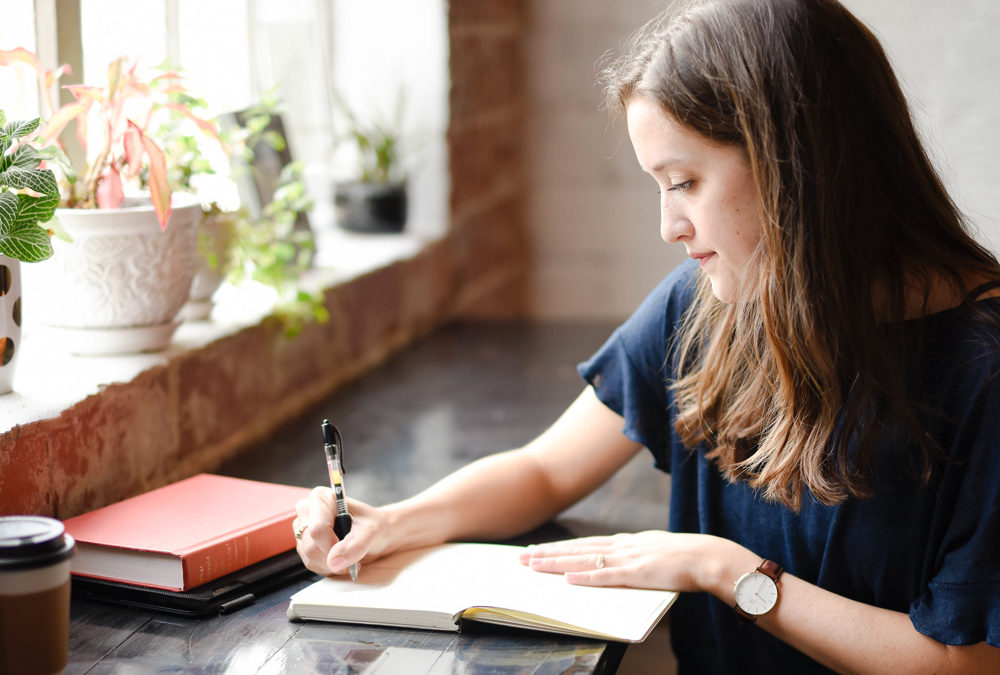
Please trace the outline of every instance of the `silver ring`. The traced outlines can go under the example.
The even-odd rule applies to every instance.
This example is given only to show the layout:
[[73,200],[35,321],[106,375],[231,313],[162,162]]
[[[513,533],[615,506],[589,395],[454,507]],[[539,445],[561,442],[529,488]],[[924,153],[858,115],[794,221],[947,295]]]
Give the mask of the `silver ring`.
[[603,554],[599,554],[596,559],[595,566],[598,569],[603,569],[605,566],[605,559]]
[[295,528],[294,535],[296,540],[301,540],[302,535],[305,530],[307,529],[307,525],[304,525],[300,527],[296,529]]

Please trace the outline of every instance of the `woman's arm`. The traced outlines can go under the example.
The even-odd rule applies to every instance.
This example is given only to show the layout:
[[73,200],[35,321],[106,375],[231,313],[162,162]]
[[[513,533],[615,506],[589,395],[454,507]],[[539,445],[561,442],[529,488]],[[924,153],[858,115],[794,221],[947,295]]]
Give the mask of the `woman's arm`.
[[[879,608],[843,597],[786,573],[779,578],[779,602],[771,612],[758,618],[756,624],[834,671],[856,673],[1000,673],[1000,649],[983,643],[967,646],[944,645],[916,631],[907,614]],[[761,557],[734,542],[714,536],[653,531],[641,533],[579,539],[530,548],[522,560],[538,571],[566,573],[570,583],[611,586],[618,585],[686,591],[707,591],[731,607],[735,604],[733,587],[737,578],[761,564]],[[595,570],[597,555],[603,555],[604,568]]]
[[414,497],[378,509],[352,500],[351,510],[354,521],[350,536],[338,542],[332,532],[332,502],[329,488],[315,488],[310,498],[298,504],[298,522],[309,525],[297,547],[308,568],[320,574],[339,573],[362,558],[379,556],[389,552],[457,539],[502,539],[526,532],[547,521],[598,487],[636,454],[640,446],[622,435],[623,419],[600,402],[589,386],[548,430],[522,448],[488,456],[463,467]]

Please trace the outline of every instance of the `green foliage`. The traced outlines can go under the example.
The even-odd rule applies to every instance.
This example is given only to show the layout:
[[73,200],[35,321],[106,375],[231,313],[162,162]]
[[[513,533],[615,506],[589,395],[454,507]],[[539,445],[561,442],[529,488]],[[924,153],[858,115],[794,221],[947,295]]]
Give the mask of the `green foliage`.
[[337,103],[348,125],[347,132],[337,139],[337,143],[351,141],[356,147],[358,166],[358,178],[361,182],[383,184],[403,179],[400,163],[402,118],[404,109],[404,98],[401,92],[397,99],[395,113],[392,120],[363,120],[338,94]]
[[[311,231],[294,228],[300,214],[312,207],[305,193],[301,164],[293,163],[283,168],[273,196],[259,217],[252,217],[244,210],[232,213],[230,226],[217,242],[209,232],[199,232],[199,252],[212,268],[225,274],[228,282],[235,286],[251,280],[272,288],[278,297],[274,312],[289,335],[297,334],[308,321],[326,322],[328,315],[322,295],[300,288],[301,276],[310,266],[315,247]],[[168,179],[175,190],[194,191],[198,177],[216,173],[216,168],[204,151],[209,137],[193,128],[189,120],[171,109],[171,114],[161,117],[156,133],[168,156]],[[244,113],[238,126],[219,124],[217,140],[234,159],[232,170],[236,179],[243,172],[252,171],[256,148],[266,147],[278,153],[286,148],[286,139],[271,127],[271,118],[281,112],[276,92],[267,92],[260,103]],[[203,115],[208,108],[207,102],[184,91],[171,93],[170,103]],[[219,214],[218,206],[212,204],[209,213]],[[165,63],[160,69],[171,71]]]
[[31,136],[39,127],[40,119],[7,123],[5,114],[0,110],[0,253],[24,262],[37,262],[49,258],[53,253],[50,231],[41,226],[53,218],[60,196],[56,178],[52,170],[42,167],[45,156],[22,139]]
[[293,162],[283,168],[272,201],[265,206],[259,219],[242,218],[236,222],[231,259],[232,263],[226,279],[237,286],[248,278],[274,289],[279,297],[274,313],[282,321],[286,334],[294,336],[310,321],[325,323],[329,317],[322,292],[311,292],[301,287],[301,276],[310,266],[315,247],[311,231],[294,228],[299,214],[312,206],[305,191],[301,163]]

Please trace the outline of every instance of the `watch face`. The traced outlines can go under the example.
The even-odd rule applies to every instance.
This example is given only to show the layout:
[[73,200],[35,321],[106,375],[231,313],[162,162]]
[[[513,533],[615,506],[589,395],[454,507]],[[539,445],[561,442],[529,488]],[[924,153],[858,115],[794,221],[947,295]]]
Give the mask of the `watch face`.
[[755,570],[740,577],[735,586],[735,601],[739,608],[748,614],[757,616],[767,613],[777,604],[778,593],[777,586],[772,578]]

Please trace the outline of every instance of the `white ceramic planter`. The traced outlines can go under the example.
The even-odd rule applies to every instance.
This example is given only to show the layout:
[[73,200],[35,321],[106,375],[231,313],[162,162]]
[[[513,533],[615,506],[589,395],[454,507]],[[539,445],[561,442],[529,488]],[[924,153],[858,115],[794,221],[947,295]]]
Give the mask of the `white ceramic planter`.
[[23,267],[25,273],[26,307],[33,322],[43,325],[65,343],[68,350],[78,354],[109,354],[160,350],[167,346],[179,323],[175,318],[187,299],[196,267],[197,251],[194,225],[201,211],[200,204],[192,196],[175,194],[167,228],[163,232],[148,200],[133,200],[120,209],[58,209],[56,215],[73,242],[53,241],[55,253],[48,261]]
[[16,363],[21,346],[21,282],[20,261],[0,254],[0,395],[11,392]]

